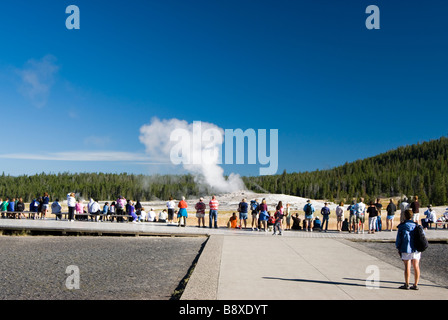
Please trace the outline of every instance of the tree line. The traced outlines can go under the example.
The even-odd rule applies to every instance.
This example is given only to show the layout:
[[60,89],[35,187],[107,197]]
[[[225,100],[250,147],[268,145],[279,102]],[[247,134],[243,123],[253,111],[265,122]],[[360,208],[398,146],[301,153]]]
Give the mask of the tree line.
[[53,201],[57,198],[65,200],[68,192],[74,192],[78,198],[88,199],[92,198],[96,200],[115,200],[120,194],[128,199],[147,201],[162,199],[166,200],[171,196],[174,198],[188,197],[202,193],[210,193],[206,186],[200,185],[195,182],[194,176],[190,175],[138,175],[123,173],[119,174],[107,173],[69,173],[50,174],[43,173],[35,175],[10,176],[3,173],[0,177],[0,196],[12,198],[22,197],[25,202],[29,202],[35,198],[42,196],[44,192],[48,192]]
[[354,198],[364,197],[367,201],[373,200],[377,197],[409,197],[418,195],[421,204],[443,205],[447,203],[448,197],[447,191],[448,177],[448,137],[443,137],[439,139],[408,146],[404,146],[373,157],[349,163],[327,170],[318,170],[310,172],[290,173],[284,171],[281,175],[250,177],[243,178],[247,187],[252,190],[263,189],[271,193],[280,193],[315,199],[324,199],[332,201],[349,201]]
[[[292,195],[314,199],[323,199],[331,201],[349,201],[353,198],[363,197],[368,201],[379,197],[412,196],[418,194],[421,204],[445,205],[448,201],[447,187],[448,181],[448,137],[408,146],[404,146],[377,156],[349,163],[327,170],[318,170],[310,172],[286,173],[269,176],[243,177],[246,186],[249,190]],[[12,176],[3,173],[0,177],[0,197],[21,197],[27,202],[48,192],[53,199],[65,199],[68,192],[75,192],[77,196],[86,199],[91,197],[97,200],[111,200],[121,195],[129,199],[144,201],[162,199],[199,196],[214,192],[209,187],[196,183],[194,175],[145,175],[102,173],[67,173]]]

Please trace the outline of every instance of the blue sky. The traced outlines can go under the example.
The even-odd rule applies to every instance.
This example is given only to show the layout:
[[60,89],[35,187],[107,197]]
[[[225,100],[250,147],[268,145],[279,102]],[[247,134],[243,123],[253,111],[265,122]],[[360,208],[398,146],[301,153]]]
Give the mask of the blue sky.
[[[448,28],[446,17],[448,6],[445,1],[321,1],[185,0],[83,1],[20,0],[1,4],[0,9],[0,110],[2,146],[0,153],[0,171],[13,175],[47,172],[78,172],[183,173],[182,168],[159,163],[145,154],[145,146],[139,141],[140,129],[154,118],[210,122],[223,129],[279,129],[279,173],[325,169],[378,154],[400,146],[438,138],[448,134],[447,118]],[[365,27],[366,7],[375,3],[380,9],[380,30],[369,30]],[[80,8],[81,30],[67,30],[65,8],[72,4]],[[223,165],[226,174],[258,175],[259,165]]]

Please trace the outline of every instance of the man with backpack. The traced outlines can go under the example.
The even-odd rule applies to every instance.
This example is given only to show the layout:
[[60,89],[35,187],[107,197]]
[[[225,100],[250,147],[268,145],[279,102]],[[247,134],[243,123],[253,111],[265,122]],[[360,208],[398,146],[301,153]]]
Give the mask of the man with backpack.
[[304,206],[303,210],[305,214],[305,225],[304,227],[305,231],[313,231],[312,220],[313,222],[313,215],[315,211],[315,209],[310,200],[307,200],[307,204]]
[[252,217],[252,230],[254,230],[254,227],[258,232],[258,218],[259,208],[259,204],[257,199],[253,200],[252,199],[250,205]]
[[353,199],[351,204],[347,209],[348,212],[349,210],[349,224],[348,228],[349,233],[354,232],[355,232],[356,228],[356,206],[355,199],[354,201]]
[[[330,211],[329,207],[327,205],[329,204],[326,202],[325,201],[324,206],[321,210],[322,218],[322,222],[321,231],[327,232],[329,219]],[[325,228],[324,230],[324,226],[325,224]]]

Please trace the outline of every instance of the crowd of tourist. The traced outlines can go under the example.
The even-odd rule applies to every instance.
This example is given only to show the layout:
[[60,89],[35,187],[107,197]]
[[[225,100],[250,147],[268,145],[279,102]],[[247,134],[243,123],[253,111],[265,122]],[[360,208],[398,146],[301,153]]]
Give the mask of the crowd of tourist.
[[[73,193],[67,194],[67,202],[68,212],[63,212],[62,206],[58,198],[50,204],[49,194],[45,193],[40,197],[33,199],[29,204],[28,211],[22,198],[0,198],[0,209],[2,218],[33,219],[46,219],[49,213],[55,215],[57,220],[62,220],[64,214],[69,221],[80,220],[122,222],[127,221],[135,223],[144,222],[165,222],[183,227],[187,225],[188,212],[194,211],[198,227],[206,227],[205,217],[208,212],[208,228],[218,228],[219,201],[214,194],[207,204],[202,196],[193,208],[189,208],[184,196],[178,203],[171,197],[166,203],[166,207],[157,214],[153,207],[147,211],[139,201],[126,200],[123,196],[119,196],[116,201],[106,202],[102,205],[92,199],[86,204]],[[253,199],[249,203],[246,199],[242,199],[228,221],[226,227],[237,229],[248,229],[267,232],[272,230],[274,234],[281,235],[284,230],[302,230],[308,232],[317,231],[328,232],[331,211],[326,201],[318,213],[315,207],[309,199],[302,210],[304,214],[303,219],[299,215],[299,211],[293,212],[290,202],[284,206],[281,200],[275,206],[269,209],[265,199]],[[400,211],[399,224],[405,221],[405,210],[411,210],[413,214],[413,221],[427,228],[435,223],[448,222],[448,208],[439,218],[430,204],[424,212],[424,218],[420,219],[420,204],[416,195],[411,203],[405,197],[398,206],[391,198],[385,209],[379,199],[365,204],[364,197],[352,202],[346,207],[342,201],[335,208],[336,222],[336,231],[340,232],[345,231],[352,233],[374,233],[380,231],[393,231],[396,213]],[[381,217],[382,210],[386,211],[386,223],[384,226]],[[444,229],[447,224],[443,223]]]

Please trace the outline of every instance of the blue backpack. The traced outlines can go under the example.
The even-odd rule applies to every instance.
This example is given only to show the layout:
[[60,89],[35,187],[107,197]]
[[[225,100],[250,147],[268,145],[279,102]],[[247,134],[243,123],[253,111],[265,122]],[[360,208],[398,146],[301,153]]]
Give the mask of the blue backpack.
[[258,207],[259,205],[256,201],[252,200],[251,203],[251,210],[254,211],[258,211]]

